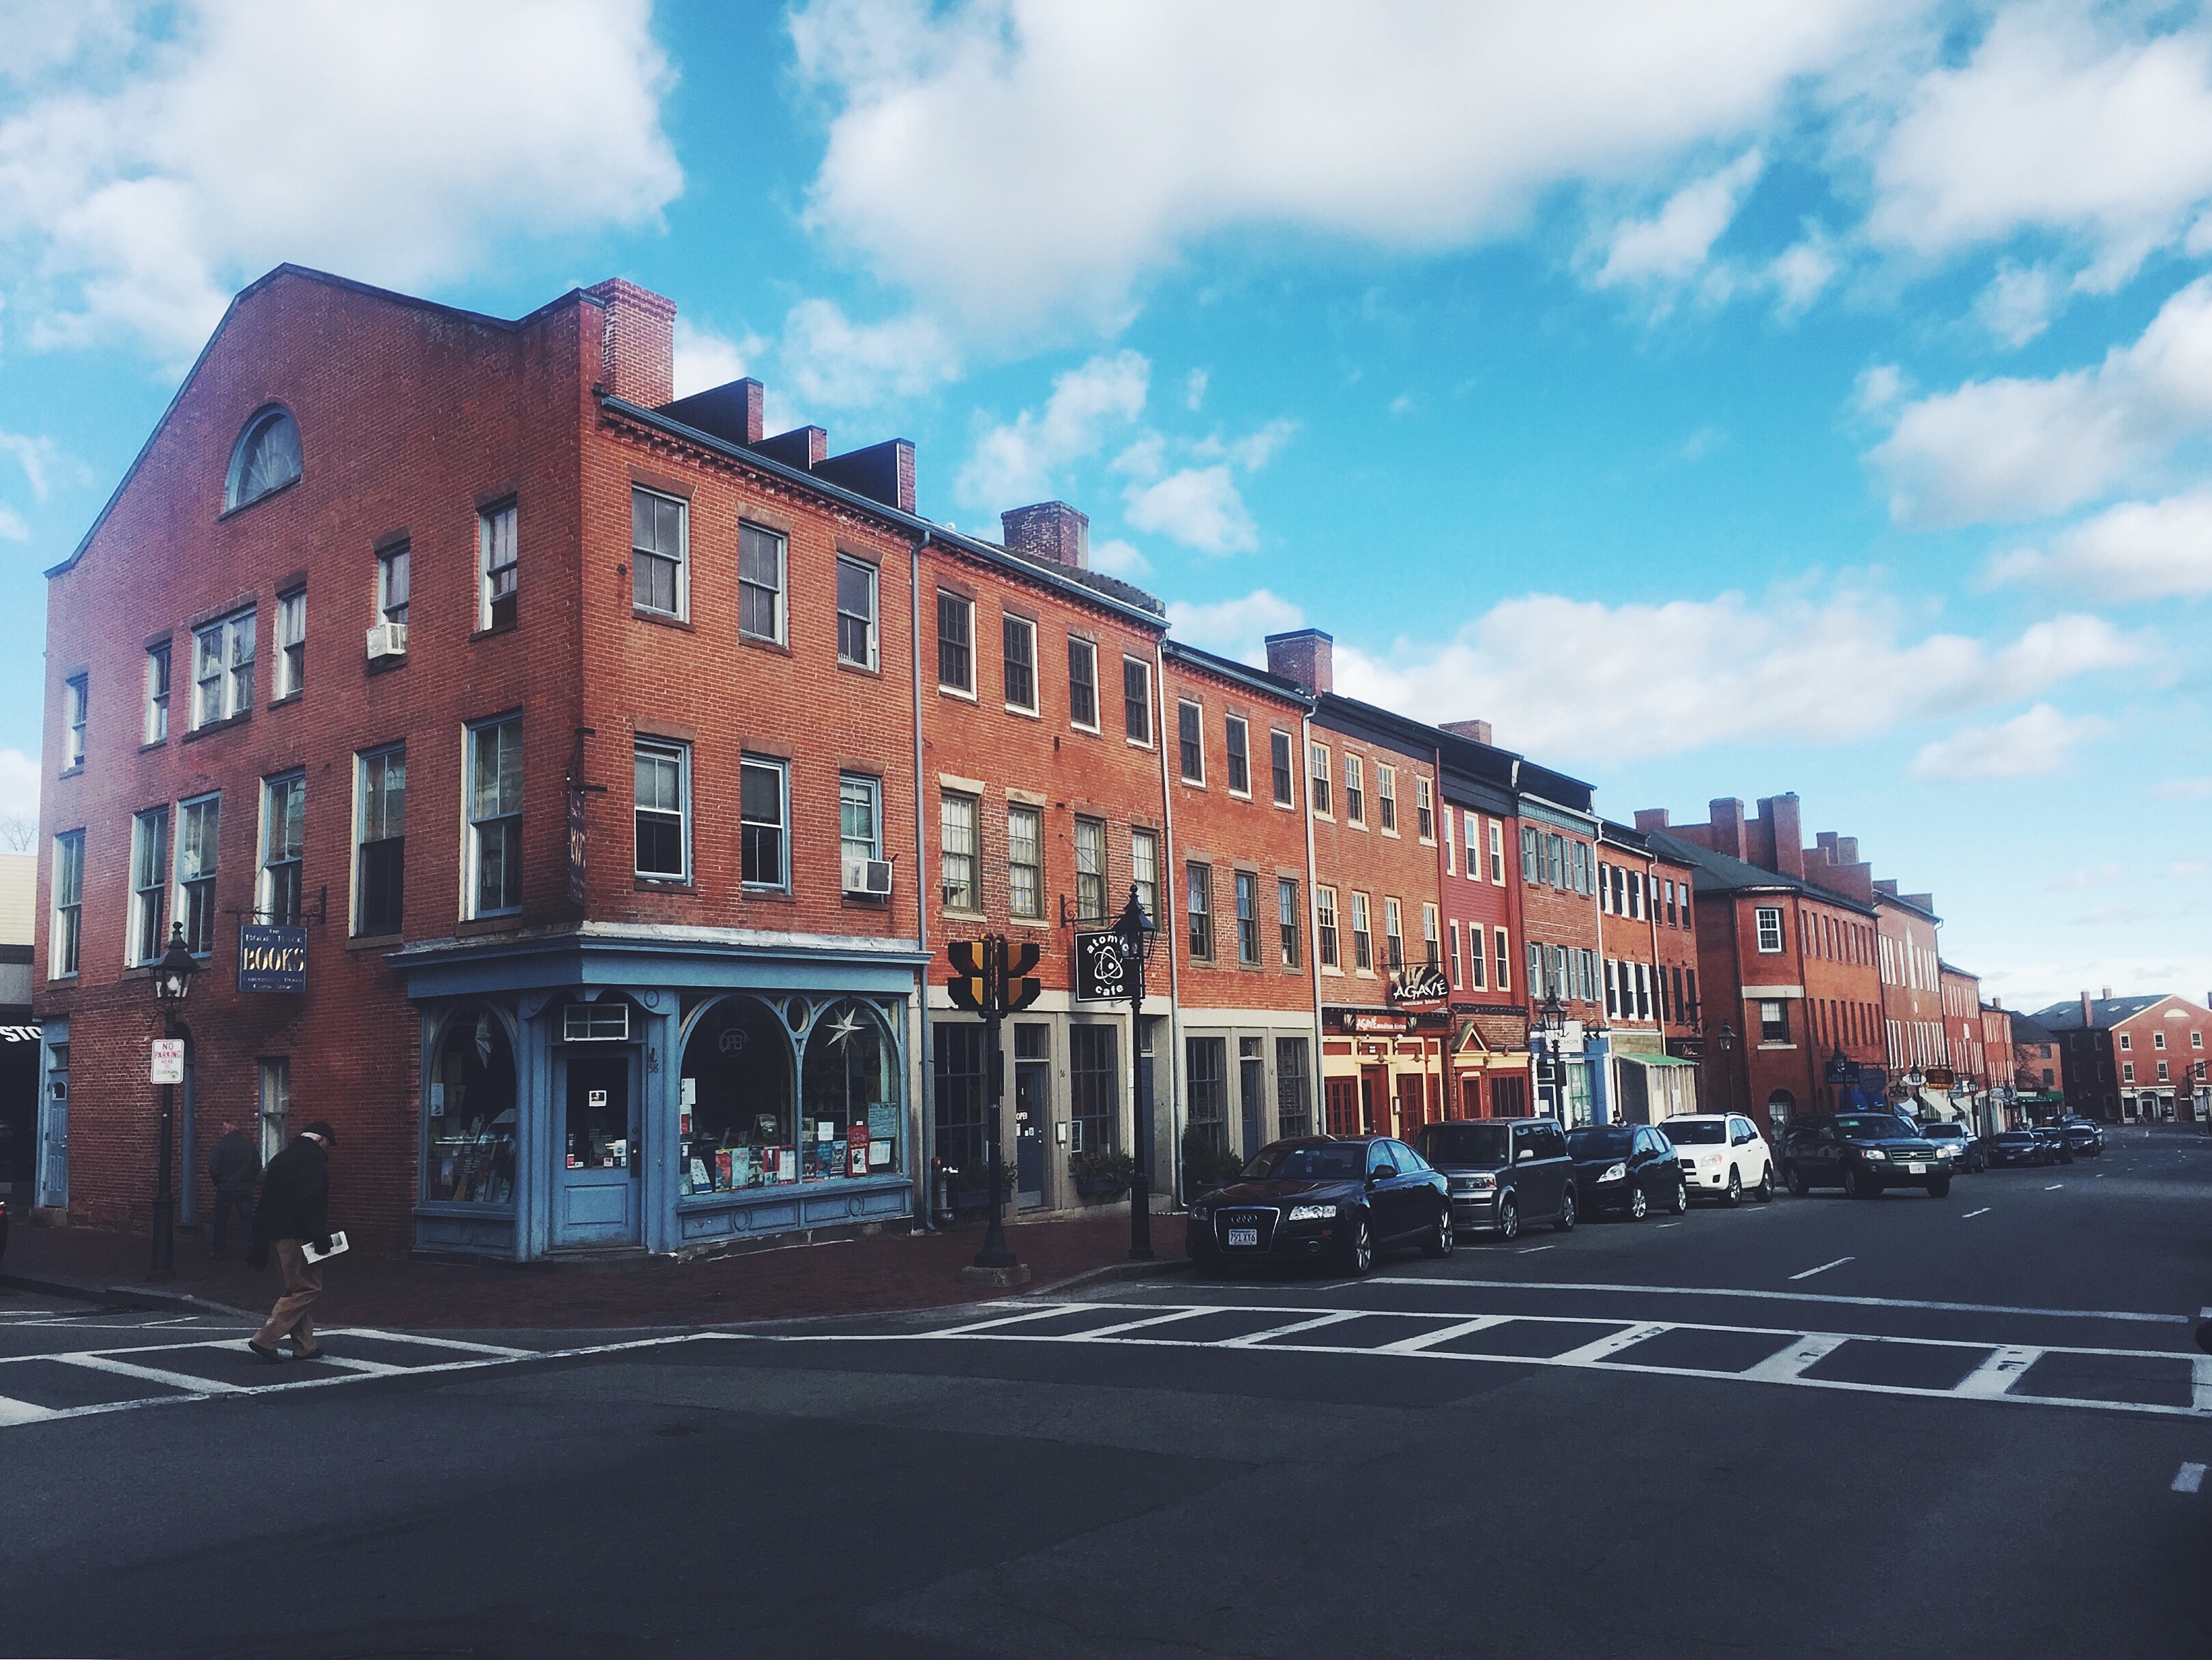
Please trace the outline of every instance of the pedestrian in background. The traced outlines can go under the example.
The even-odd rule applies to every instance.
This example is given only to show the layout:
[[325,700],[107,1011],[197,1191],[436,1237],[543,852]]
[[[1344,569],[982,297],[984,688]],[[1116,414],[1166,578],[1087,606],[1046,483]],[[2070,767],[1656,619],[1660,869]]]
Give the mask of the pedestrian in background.
[[263,1171],[258,1146],[233,1121],[222,1122],[222,1133],[211,1151],[207,1169],[216,1195],[210,1243],[210,1256],[220,1259],[226,1255],[228,1219],[234,1208],[242,1228],[250,1239],[254,1221],[254,1189]]
[[296,1359],[320,1359],[323,1353],[315,1338],[310,1309],[322,1289],[321,1268],[305,1256],[303,1245],[313,1241],[319,1251],[329,1250],[327,1151],[335,1146],[335,1134],[326,1122],[311,1122],[268,1164],[253,1220],[248,1264],[259,1270],[274,1254],[283,1276],[283,1289],[265,1323],[247,1345],[263,1360],[279,1364],[284,1359],[277,1342],[289,1337]]

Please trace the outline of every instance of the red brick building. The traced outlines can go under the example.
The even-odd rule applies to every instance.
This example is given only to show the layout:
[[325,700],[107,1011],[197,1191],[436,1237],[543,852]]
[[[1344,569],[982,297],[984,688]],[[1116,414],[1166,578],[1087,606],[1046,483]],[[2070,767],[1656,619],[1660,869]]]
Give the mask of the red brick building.
[[1437,733],[1443,831],[1440,886],[1446,936],[1446,961],[1451,988],[1449,1103],[1455,1117],[1518,1116],[1531,1112],[1533,1100],[1528,1005],[1522,978],[1521,885],[1516,872],[1521,848],[1513,787],[1519,756],[1494,746],[1487,721],[1448,723]]
[[2066,1111],[2069,1098],[2065,1048],[2060,1037],[2032,1016],[2009,1012],[2008,1018],[2019,1117],[2031,1122]]
[[1692,868],[1685,860],[1665,854],[1640,830],[1607,821],[1601,825],[1597,873],[1606,1025],[1604,1093],[1612,1121],[1654,1122],[1678,1114],[1700,1111],[1696,1063],[1677,1053],[1695,1036],[1692,1011],[1697,998],[1695,913],[1691,898]]
[[1985,1038],[1978,976],[1948,963],[1939,963],[1939,994],[1942,1014],[1946,1068],[1953,1076],[1951,1103],[1970,1115],[1981,1133],[1995,1129],[1987,1107],[1991,1071]]
[[2171,994],[2114,998],[2107,987],[2094,999],[2085,990],[2075,1001],[2054,1005],[2034,1014],[2033,1024],[2053,1037],[2063,1051],[2066,1110],[2113,1122],[2203,1122],[2212,1116],[2212,1078],[2208,1078],[2208,1060],[2212,1060],[2212,1007]]

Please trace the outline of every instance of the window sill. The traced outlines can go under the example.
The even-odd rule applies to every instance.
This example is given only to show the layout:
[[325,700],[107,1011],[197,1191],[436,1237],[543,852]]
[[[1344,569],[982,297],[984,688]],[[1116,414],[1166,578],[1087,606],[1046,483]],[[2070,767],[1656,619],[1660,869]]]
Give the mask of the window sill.
[[893,896],[886,895],[882,896],[841,892],[841,903],[843,908],[888,911],[891,904]]
[[142,755],[167,748],[169,739],[165,736],[161,739],[149,740],[143,743],[139,747],[138,752]]
[[1125,744],[1129,747],[1146,751],[1152,750],[1154,745],[1148,740],[1132,739],[1125,739]]
[[1037,708],[1022,707],[1009,702],[1003,705],[1006,713],[1020,717],[1035,721],[1041,720],[1041,714]]
[[186,733],[181,741],[190,743],[243,726],[250,721],[252,711],[247,710],[220,721],[210,721]]
[[85,764],[81,761],[62,770],[57,775],[58,780],[66,780],[82,775],[85,770]]
[[696,893],[696,885],[690,879],[672,877],[661,878],[634,873],[634,891],[642,892],[660,892],[689,895]]
[[854,673],[866,678],[880,679],[882,676],[880,663],[870,664],[854,661],[841,656],[836,660],[835,666],[841,671]]
[[1249,802],[1253,799],[1250,790],[1238,790],[1232,787],[1227,792],[1231,799],[1242,801]]
[[1070,730],[1097,739],[1101,736],[1101,728],[1095,724],[1090,725],[1071,720],[1070,724]]
[[988,913],[980,910],[958,909],[949,906],[940,905],[940,914],[941,919],[950,921],[983,923],[988,921]]
[[665,613],[633,605],[633,618],[636,620],[689,632],[696,632],[696,626],[687,618],[675,614]]
[[471,643],[517,632],[520,620],[496,624],[474,631],[467,636]]
[[746,885],[740,890],[743,901],[787,904],[797,903],[795,896],[789,889]]
[[274,710],[298,704],[304,701],[304,688],[271,700],[267,706],[268,709]]
[[940,696],[975,704],[978,701],[976,693],[971,689],[965,689],[939,682],[937,689]]
[[404,937],[400,932],[386,933],[354,936],[346,942],[346,949],[350,952],[371,952],[393,949],[404,944]]
[[[743,648],[761,650],[787,658],[793,656],[788,643],[740,632],[738,643]],[[642,613],[650,621],[653,614]]]

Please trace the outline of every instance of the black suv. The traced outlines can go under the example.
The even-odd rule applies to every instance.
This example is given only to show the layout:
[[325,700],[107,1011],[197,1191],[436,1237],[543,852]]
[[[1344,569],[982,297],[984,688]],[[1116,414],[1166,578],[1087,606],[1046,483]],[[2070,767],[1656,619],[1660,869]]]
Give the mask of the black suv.
[[2069,1151],[2075,1153],[2090,1157],[2100,1157],[2106,1147],[2103,1129],[2096,1122],[2082,1116],[2069,1115],[2055,1122],[2050,1128],[2060,1133]]
[[1455,1122],[1423,1126],[1413,1142],[1423,1158],[1448,1178],[1453,1221],[1458,1228],[1489,1230],[1507,1241],[1516,1237],[1523,1225],[1548,1221],[1559,1231],[1571,1231],[1577,1221],[1578,1197],[1565,1135],[1555,1119],[1542,1116]]
[[1865,1111],[1807,1116],[1792,1122],[1782,1148],[1784,1179],[1793,1195],[1802,1196],[1814,1186],[1838,1186],[1850,1197],[1874,1197],[1890,1186],[1921,1186],[1934,1198],[1948,1197],[1951,1183],[1951,1165],[1929,1141],[1917,1135],[1902,1119],[1891,1113]]

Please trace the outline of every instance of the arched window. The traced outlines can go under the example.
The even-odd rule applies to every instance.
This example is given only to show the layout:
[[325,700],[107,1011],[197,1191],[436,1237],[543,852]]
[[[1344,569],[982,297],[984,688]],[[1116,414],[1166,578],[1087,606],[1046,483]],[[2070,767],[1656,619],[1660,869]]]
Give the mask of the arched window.
[[684,1099],[679,1126],[683,1159],[678,1195],[687,1197],[796,1179],[800,1166],[791,1037],[777,1009],[756,997],[735,996],[720,1000],[698,1018],[684,1044],[681,1073]]
[[504,1025],[490,1011],[480,1009],[450,1021],[436,1050],[429,1089],[424,1196],[428,1201],[513,1203],[517,1117],[517,1074],[513,1050]]
[[879,1012],[862,1000],[848,999],[829,1006],[817,1014],[807,1037],[802,1082],[803,1123],[811,1136],[802,1150],[802,1175],[810,1180],[897,1172],[899,1128],[902,1116],[894,1045]]
[[247,505],[294,482],[301,472],[301,450],[296,426],[290,414],[281,406],[270,406],[258,412],[246,424],[234,447],[226,490],[226,511]]

